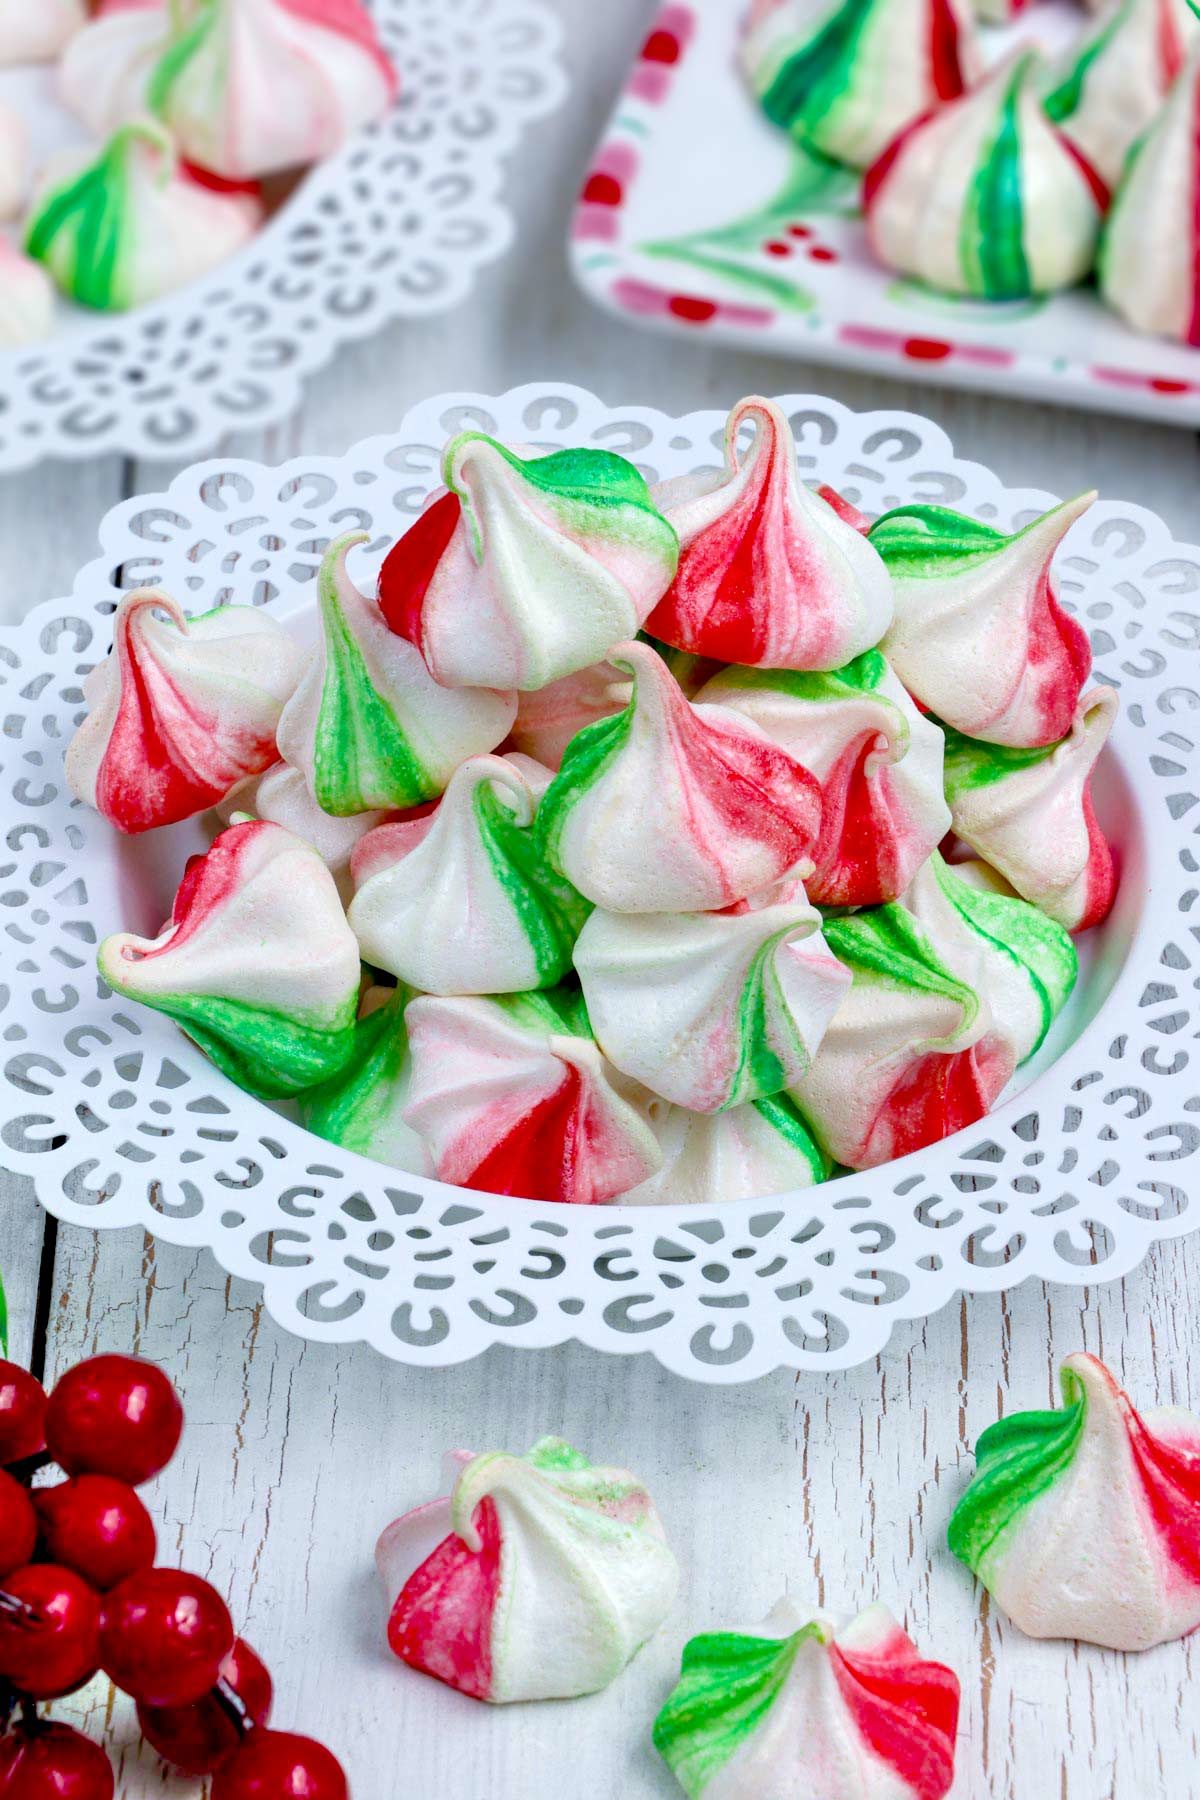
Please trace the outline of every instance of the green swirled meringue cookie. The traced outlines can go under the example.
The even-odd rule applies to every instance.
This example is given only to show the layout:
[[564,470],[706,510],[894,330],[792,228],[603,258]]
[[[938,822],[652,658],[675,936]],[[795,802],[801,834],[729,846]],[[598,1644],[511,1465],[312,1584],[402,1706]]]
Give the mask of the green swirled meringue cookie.
[[309,1090],[299,1098],[300,1117],[307,1128],[328,1141],[408,1173],[424,1175],[432,1172],[431,1159],[420,1137],[402,1118],[412,1072],[405,1013],[412,991],[400,985],[392,989],[373,987],[367,991],[354,1032],[353,1046],[344,1068],[320,1086]]

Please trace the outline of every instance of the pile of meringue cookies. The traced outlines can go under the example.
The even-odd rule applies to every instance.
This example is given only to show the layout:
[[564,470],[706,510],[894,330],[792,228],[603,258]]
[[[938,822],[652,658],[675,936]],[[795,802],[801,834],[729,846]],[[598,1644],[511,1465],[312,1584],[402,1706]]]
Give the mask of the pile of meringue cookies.
[[57,62],[57,96],[97,139],[92,149],[63,151],[40,169],[30,168],[29,132],[13,107],[0,103],[0,224],[19,222],[19,239],[0,234],[0,349],[39,341],[53,328],[55,289],[83,306],[114,312],[149,303],[207,273],[252,240],[275,197],[262,184],[331,156],[362,126],[380,117],[397,92],[397,76],[362,0],[96,0],[0,0],[0,68]]
[[85,716],[65,756],[69,788],[124,833],[139,834],[217,809],[227,827],[188,865],[162,932],[108,936],[97,960],[110,989],[170,1015],[228,1077],[260,1098],[293,1102],[303,1123],[329,1141],[421,1176],[541,1202],[713,1203],[789,1191],[914,1152],[981,1118],[1044,1039],[1077,978],[1076,934],[1107,915],[1117,879],[1088,785],[1117,708],[1112,689],[1092,687],[1086,633],[1058,603],[1052,556],[1092,496],[1057,506],[1012,535],[938,505],[910,504],[869,522],[836,494],[801,482],[789,420],[772,401],[748,398],[728,416],[724,467],[649,487],[634,465],[609,450],[514,448],[468,430],[445,447],[442,490],[385,557],[375,597],[360,592],[347,567],[363,533],[332,544],[317,575],[320,643],[308,654],[266,610],[228,605],[190,619],[161,591],[131,592],[116,611],[114,652],[87,675]]
[[[676,1597],[680,1571],[651,1498],[637,1477],[622,1469],[597,1468],[560,1439],[545,1438],[526,1455],[452,1453],[445,1474],[451,1493],[393,1522],[378,1540],[376,1559],[388,1607],[387,1643],[402,1661],[476,1699],[497,1703],[577,1697],[607,1687],[667,1620]],[[976,1472],[949,1518],[948,1545],[1020,1631],[1034,1638],[1065,1638],[1134,1653],[1183,1637],[1200,1627],[1200,1419],[1175,1406],[1140,1413],[1095,1357],[1076,1353],[1062,1365],[1062,1407],[1003,1418],[984,1432],[976,1447]],[[723,1630],[693,1638],[683,1650],[681,1679],[654,1721],[653,1743],[689,1796],[710,1800],[942,1800],[954,1782],[960,1684],[951,1668],[924,1658],[885,1605],[876,1601],[846,1625],[784,1599],[755,1633]]]
[[1049,59],[1033,44],[1022,43],[996,62],[986,52],[986,29],[1023,13],[1025,0],[957,0],[839,0],[815,7],[806,0],[754,0],[741,51],[746,76],[766,115],[813,155],[864,172],[863,198],[870,245],[882,264],[940,291],[992,301],[1022,302],[1079,284],[1094,273],[1103,299],[1137,330],[1200,344],[1200,264],[1194,195],[1200,163],[1200,26],[1191,0],[1101,0],[1063,58]]

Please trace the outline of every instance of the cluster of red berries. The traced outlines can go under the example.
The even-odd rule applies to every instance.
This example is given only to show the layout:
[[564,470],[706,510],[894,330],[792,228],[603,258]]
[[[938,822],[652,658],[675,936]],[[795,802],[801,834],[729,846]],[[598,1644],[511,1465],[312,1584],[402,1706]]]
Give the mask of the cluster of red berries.
[[[154,1477],[172,1458],[183,1428],[183,1412],[173,1385],[157,1366],[128,1356],[102,1355],[78,1364],[48,1394],[31,1373],[0,1359],[0,1800],[112,1800],[115,1778],[103,1748],[67,1725],[39,1718],[36,1703],[69,1695],[102,1670],[135,1700],[143,1735],[168,1764],[190,1776],[214,1775],[211,1800],[349,1800],[345,1775],[330,1751],[309,1738],[266,1729],[272,1701],[272,1678],[252,1649],[236,1635],[226,1603],[209,1583],[179,1570],[155,1566],[157,1532],[135,1488]],[[54,1462],[67,1477],[54,1485],[31,1488],[33,1475]]]

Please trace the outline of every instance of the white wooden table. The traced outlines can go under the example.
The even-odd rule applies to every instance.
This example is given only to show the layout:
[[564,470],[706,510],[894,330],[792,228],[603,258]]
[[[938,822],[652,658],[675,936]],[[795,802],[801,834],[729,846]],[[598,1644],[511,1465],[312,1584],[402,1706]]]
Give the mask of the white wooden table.
[[[971,1800],[1184,1800],[1200,1794],[1200,1646],[1174,1645],[1132,1660],[1085,1648],[1032,1645],[985,1608],[943,1544],[969,1445],[998,1411],[1050,1403],[1058,1360],[1081,1346],[1102,1354],[1142,1399],[1200,1404],[1194,1297],[1200,1290],[1200,1241],[1166,1243],[1125,1283],[1082,1291],[1025,1285],[1010,1297],[963,1300],[923,1325],[901,1325],[880,1362],[839,1376],[770,1379],[723,1391],[685,1385],[645,1357],[610,1361],[577,1347],[536,1354],[501,1350],[449,1372],[404,1371],[367,1351],[310,1346],[285,1336],[263,1312],[254,1286],[226,1278],[210,1257],[113,1234],[48,1228],[24,1184],[8,1178],[0,1207],[0,1260],[10,1293],[14,1354],[43,1359],[49,1375],[100,1347],[158,1358],[180,1386],[189,1419],[181,1455],[152,1492],[164,1552],[214,1580],[277,1677],[277,1722],[324,1737],[346,1760],[357,1800],[529,1800],[582,1791],[601,1800],[637,1800],[676,1792],[649,1748],[648,1728],[693,1631],[761,1617],[783,1589],[841,1612],[883,1597],[927,1649],[955,1665],[965,1687],[958,1795]],[[894,384],[641,335],[591,309],[568,285],[563,244],[572,194],[648,12],[647,0],[557,0],[569,19],[573,94],[557,118],[536,128],[513,170],[521,245],[452,317],[396,329],[344,356],[310,388],[303,411],[284,428],[224,446],[268,461],[305,450],[335,451],[394,424],[409,403],[429,392],[557,376],[673,411],[729,403],[746,391],[812,387],[855,405],[908,405],[942,421],[959,449],[1014,481],[1069,494],[1089,484],[1158,509],[1181,537],[1197,538],[1198,440],[1174,431]],[[598,1459],[627,1462],[650,1481],[685,1565],[685,1589],[673,1620],[609,1695],[569,1705],[492,1712],[409,1673],[386,1656],[371,1556],[376,1533],[397,1511],[430,1493],[446,1445],[523,1448],[547,1430],[566,1435]],[[88,467],[52,467],[0,481],[0,564],[5,610],[67,590],[105,508],[126,494],[161,486],[173,469],[107,459]],[[126,1714],[99,1684],[78,1705],[96,1731],[109,1726],[123,1797],[194,1793],[140,1749]]]

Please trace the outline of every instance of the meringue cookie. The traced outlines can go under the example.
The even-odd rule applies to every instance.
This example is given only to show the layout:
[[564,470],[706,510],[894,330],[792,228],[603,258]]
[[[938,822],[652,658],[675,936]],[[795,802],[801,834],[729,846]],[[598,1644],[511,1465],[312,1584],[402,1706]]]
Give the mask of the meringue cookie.
[[403,1120],[403,1108],[407,1102],[411,1067],[405,1013],[412,992],[402,986],[393,989],[371,988],[364,997],[351,1052],[343,1069],[328,1081],[300,1095],[299,1112],[302,1123],[321,1138],[410,1174],[431,1175],[431,1159],[418,1134]]
[[677,535],[656,509],[644,480],[631,463],[611,452],[587,448],[543,452],[512,449],[478,432],[465,432],[446,445],[442,473],[448,492],[430,506],[394,547],[380,572],[379,601],[391,629],[419,647],[436,679],[451,686],[541,689],[602,659],[614,644],[633,636],[676,572]]
[[976,1446],[977,1472],[950,1520],[950,1549],[972,1569],[1005,1614],[1026,1634],[1040,1638],[1072,1638],[1124,1651],[1138,1651],[1185,1636],[1200,1627],[1200,1419],[1179,1407],[1165,1407],[1139,1415],[1107,1369],[1092,1355],[1068,1356],[1060,1372],[1064,1406],[1058,1411],[1017,1413],[986,1429]]
[[388,1644],[399,1659],[476,1699],[497,1703],[581,1696],[608,1686],[663,1623],[675,1600],[680,1573],[651,1498],[638,1478],[624,1469],[597,1467],[560,1439],[544,1438],[525,1455],[456,1453],[446,1460],[451,1493],[392,1522],[379,1539],[375,1557],[390,1609]]
[[720,911],[636,914],[594,911],[575,945],[575,962],[596,1040],[612,1064],[656,1094],[693,1112],[710,1113],[777,1094],[802,1079],[852,979],[830,952],[821,933],[821,918],[798,880],[789,880]]
[[[687,476],[655,488],[655,499],[680,537],[680,561],[673,584],[647,620],[647,631],[667,644],[725,663],[789,670],[834,670],[877,643],[892,620],[893,604],[888,572],[870,541],[799,480],[794,439],[787,418],[774,402],[754,396],[740,402],[728,416],[725,437],[726,469],[715,475]],[[738,436],[748,422],[755,434],[744,454],[739,453]]]
[[352,852],[361,839],[392,816],[385,810],[378,809],[346,817],[337,817],[323,811],[314,798],[302,772],[279,760],[259,776],[250,778],[233,789],[215,809],[224,823],[230,823],[235,811],[279,824],[312,846],[333,874],[344,903],[348,904],[354,892],[350,871]]
[[625,709],[633,687],[629,678],[608,661],[601,661],[538,690],[519,694],[517,714],[510,736],[513,747],[552,771],[558,771],[570,740],[583,728]]
[[880,261],[903,274],[949,292],[994,300],[1013,300],[1056,291],[1080,282],[1091,270],[1108,193],[1098,175],[1044,113],[1039,94],[1040,77],[1036,52],[1018,52],[967,94],[916,123],[889,146],[868,173],[863,193],[869,242]]
[[1156,121],[1132,151],[1108,219],[1097,264],[1101,295],[1127,322],[1139,330],[1194,345],[1200,344],[1200,235],[1193,201],[1200,181],[1200,50],[1193,52]]
[[28,160],[28,136],[23,119],[12,109],[0,101],[0,222],[11,221],[21,212],[25,200]]
[[765,0],[760,0],[751,13],[741,51],[743,67],[767,117],[809,148],[830,159],[866,168],[898,132],[916,118],[961,94],[978,73],[980,58],[969,9],[962,0]]
[[428,1145],[438,1179],[487,1192],[577,1204],[602,1204],[644,1181],[661,1165],[661,1153],[650,1126],[616,1089],[590,1031],[582,1000],[566,989],[510,996],[414,999],[406,1012],[412,1060],[410,1095],[403,1116]]
[[121,128],[98,155],[66,151],[49,163],[26,226],[25,246],[30,256],[46,265],[62,291],[81,304],[116,312],[154,301],[209,272],[250,241],[263,218],[262,204],[253,195],[220,193],[194,179],[178,161],[169,136],[157,125],[141,120]]
[[1116,718],[1119,701],[1114,689],[1099,686],[1081,697],[1070,733],[1056,744],[1033,750],[1000,749],[948,733],[946,760],[946,782],[955,833],[1008,880],[1016,891],[1070,931],[1081,931],[1104,920],[1115,898],[1116,878],[1112,851],[1096,820],[1090,792],[1091,774]]
[[620,714],[586,728],[573,741],[539,810],[537,829],[547,858],[593,903],[616,912],[690,912],[724,907],[770,885],[806,861],[820,824],[820,790],[814,778],[751,722],[720,706],[689,704],[658,654],[648,646],[632,641],[611,652],[610,662],[634,679],[630,702]]
[[887,1609],[877,1602],[841,1629],[823,1615],[802,1614],[786,1599],[780,1602],[755,1636],[723,1631],[693,1638],[684,1648],[681,1680],[654,1723],[654,1743],[687,1795],[705,1800],[942,1800],[953,1784],[960,1687],[956,1676],[946,1665],[926,1661]]
[[397,92],[397,78],[366,7],[357,0],[195,0],[165,20],[144,9],[125,17],[120,8],[97,20],[72,47],[62,70],[63,97],[81,119],[100,135],[147,110],[163,120],[189,161],[230,181],[250,181],[335,154],[356,130],[381,116]]
[[491,750],[504,738],[515,717],[516,695],[489,690],[453,691],[434,681],[418,650],[390,631],[375,604],[357,590],[345,566],[351,550],[368,539],[366,532],[348,534],[328,548],[317,579],[322,631],[321,645],[279,723],[279,750],[284,759],[303,771],[319,807],[336,817],[348,817],[378,808],[407,808],[437,797],[464,758]]
[[1068,932],[1038,909],[1010,893],[997,891],[997,876],[985,863],[970,863],[948,866],[936,852],[912,881],[901,900],[951,973],[987,998],[996,1030],[1010,1039],[1018,1066],[1037,1050],[1073,990],[1078,971],[1078,955]]
[[249,820],[222,831],[206,854],[191,859],[175,899],[170,922],[155,940],[124,932],[106,938],[98,950],[99,973],[114,991],[172,1016],[225,1074],[247,1091],[268,1098],[294,1095],[341,1070],[353,1050],[360,970],[358,952],[329,871],[310,847],[276,825]]
[[664,1156],[662,1169],[619,1199],[622,1205],[714,1204],[758,1198],[807,1188],[827,1179],[831,1168],[789,1096],[780,1094],[713,1114],[699,1114],[648,1095],[643,1107]]
[[0,0],[0,67],[20,64],[50,62],[58,56],[73,35],[84,25],[87,14],[85,0]]
[[820,905],[835,907],[871,905],[896,899],[950,828],[950,813],[943,794],[943,731],[922,715],[881,653],[870,650],[842,669],[824,674],[730,668],[701,689],[699,702],[721,705],[747,717],[810,772],[822,787],[822,816],[819,837],[812,853],[815,869],[805,883],[810,898]]
[[1025,747],[1051,744],[1068,730],[1092,659],[1084,628],[1061,609],[1051,563],[1062,540],[1095,499],[1094,491],[1058,505],[1012,536],[946,508],[920,504],[896,509],[875,522],[871,535],[894,577],[896,618],[881,647],[902,682],[921,704],[960,732],[998,744]]
[[823,1149],[836,1161],[856,1170],[876,1166],[934,1143],[984,1116],[1015,1070],[1016,1054],[1012,1039],[998,1026],[985,996],[953,973],[910,911],[898,903],[826,921],[826,939],[834,955],[851,969],[854,980],[806,1076],[791,1093]]
[[45,339],[52,331],[55,309],[54,285],[43,268],[17,250],[0,234],[0,349],[18,348]]
[[1156,117],[1185,63],[1189,46],[1196,44],[1198,27],[1186,0],[1118,0],[1079,38],[1052,75],[1044,102],[1047,113],[1085,156],[1110,188],[1118,186],[1131,147]]
[[587,903],[540,855],[533,828],[539,798],[552,774],[527,758],[471,757],[459,766],[434,812],[378,827],[357,844],[352,863],[356,892],[348,913],[365,961],[422,992],[438,995],[491,995],[554,986],[570,972],[573,946],[589,909]]
[[82,687],[89,712],[66,750],[65,772],[70,791],[125,833],[135,833],[188,818],[223,800],[238,783],[270,766],[277,759],[276,734],[284,705],[295,688],[303,663],[302,654],[272,617],[257,607],[225,606],[188,619],[174,600],[158,590],[139,590],[123,598],[115,619],[113,652],[90,671]]

